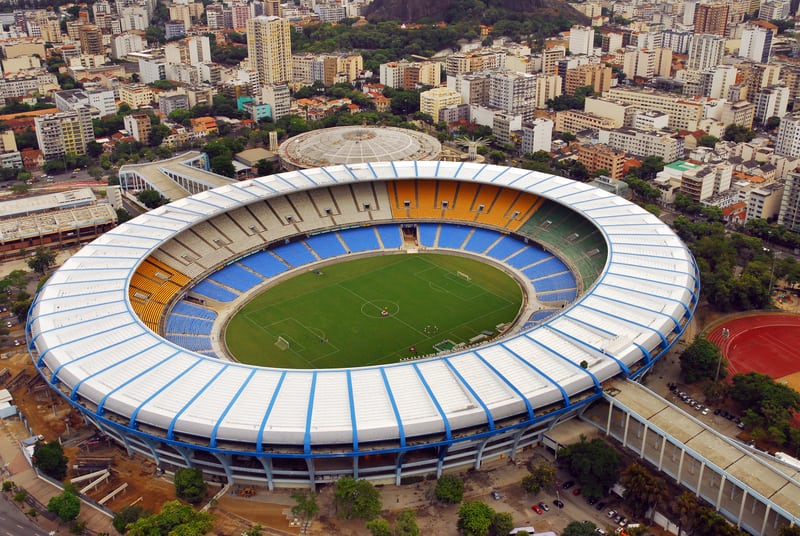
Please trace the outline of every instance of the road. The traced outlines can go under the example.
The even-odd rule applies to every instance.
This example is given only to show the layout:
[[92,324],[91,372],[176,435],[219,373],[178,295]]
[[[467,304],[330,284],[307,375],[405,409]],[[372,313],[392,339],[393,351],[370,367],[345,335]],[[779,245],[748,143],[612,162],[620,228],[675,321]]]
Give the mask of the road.
[[0,499],[0,536],[46,536],[48,533],[44,531],[30,520],[23,512],[4,495],[4,499]]

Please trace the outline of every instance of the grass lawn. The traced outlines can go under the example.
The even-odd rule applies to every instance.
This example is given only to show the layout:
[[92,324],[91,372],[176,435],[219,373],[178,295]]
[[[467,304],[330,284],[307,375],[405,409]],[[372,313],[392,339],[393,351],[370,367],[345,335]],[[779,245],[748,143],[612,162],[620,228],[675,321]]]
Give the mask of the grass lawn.
[[[255,365],[286,368],[328,368],[375,365],[396,362],[415,355],[424,355],[434,351],[434,346],[448,340],[457,343],[465,342],[485,331],[495,331],[497,324],[512,321],[519,312],[523,293],[515,280],[495,267],[469,258],[437,254],[405,254],[376,256],[330,265],[298,275],[269,289],[252,300],[230,321],[225,336],[229,352],[242,362]],[[290,346],[284,349],[278,343],[281,336]],[[468,275],[470,280],[458,276],[458,271]]]

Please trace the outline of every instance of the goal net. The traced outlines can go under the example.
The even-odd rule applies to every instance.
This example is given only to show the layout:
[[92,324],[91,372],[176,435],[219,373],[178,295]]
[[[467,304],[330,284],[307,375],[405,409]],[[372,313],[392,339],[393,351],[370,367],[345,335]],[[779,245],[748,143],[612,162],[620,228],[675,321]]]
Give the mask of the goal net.
[[459,271],[457,271],[457,276],[467,281],[471,281],[471,277],[467,274],[463,272]]
[[290,348],[290,344],[288,340],[280,336],[279,335],[275,343],[275,346],[282,350],[286,350]]

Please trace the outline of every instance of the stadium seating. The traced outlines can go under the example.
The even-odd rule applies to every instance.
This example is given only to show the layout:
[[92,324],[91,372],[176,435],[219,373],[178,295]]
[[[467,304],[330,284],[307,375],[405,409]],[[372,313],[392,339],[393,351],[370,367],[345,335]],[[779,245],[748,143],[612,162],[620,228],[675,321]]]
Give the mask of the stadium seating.
[[545,302],[552,301],[561,301],[570,302],[574,301],[577,296],[577,289],[570,289],[549,293],[537,294],[537,298],[541,301]]
[[310,263],[317,260],[314,256],[304,244],[300,242],[292,242],[294,243],[285,244],[277,247],[272,250],[275,254],[292,266],[295,267]]
[[339,231],[338,234],[347,245],[350,251],[357,252],[368,251],[380,249],[380,245],[374,230],[372,227],[364,227],[360,228],[353,228]]
[[505,261],[506,263],[515,268],[522,269],[536,262],[539,262],[551,256],[550,254],[538,248],[529,246]]
[[213,321],[199,318],[179,315],[175,314],[170,314],[167,319],[165,330],[166,333],[186,334],[197,335],[210,335],[213,325]]
[[547,277],[553,274],[562,272],[568,270],[561,260],[553,256],[551,256],[543,261],[537,263],[522,270],[523,273],[532,280],[534,280]]
[[166,338],[172,342],[180,346],[189,350],[204,353],[212,351],[212,346],[210,337],[206,336],[178,335],[168,335]]
[[534,289],[539,293],[549,292],[559,290],[563,290],[575,288],[576,284],[574,278],[570,272],[563,272],[565,273],[555,274],[548,277],[533,280]]
[[305,240],[306,244],[322,259],[333,257],[346,254],[346,251],[342,243],[334,233],[325,233],[312,236]]
[[172,308],[172,314],[179,314],[185,316],[197,317],[198,318],[210,320],[215,320],[217,316],[216,312],[210,309],[184,301],[180,301]]
[[251,255],[239,262],[251,270],[267,278],[275,276],[286,271],[290,268],[269,251],[262,251]]
[[526,247],[522,242],[515,238],[510,236],[505,236],[490,249],[486,254],[490,257],[501,260],[505,259],[515,253]]
[[479,228],[475,228],[471,236],[463,248],[464,250],[480,254],[486,251],[494,242],[498,240],[501,236],[498,232],[486,229]]
[[229,302],[234,300],[239,295],[230,291],[207,279],[201,281],[190,290],[192,292],[220,302]]
[[436,237],[439,224],[431,223],[421,223],[418,227],[418,237],[420,244],[426,247],[434,247],[436,244]]
[[226,286],[244,293],[263,282],[263,279],[242,267],[235,264],[230,264],[207,278],[212,281]]
[[384,247],[388,249],[401,247],[403,242],[402,233],[400,227],[396,225],[378,225],[377,229]]
[[449,224],[442,224],[438,243],[439,247],[453,249],[461,249],[467,237],[472,229],[471,227]]

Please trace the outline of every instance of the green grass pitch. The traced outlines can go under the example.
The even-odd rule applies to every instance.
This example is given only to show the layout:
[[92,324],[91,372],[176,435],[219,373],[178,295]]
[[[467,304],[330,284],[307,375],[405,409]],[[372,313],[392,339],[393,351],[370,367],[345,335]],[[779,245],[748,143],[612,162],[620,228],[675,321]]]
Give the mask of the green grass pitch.
[[[436,254],[406,254],[370,257],[323,266],[318,273],[309,271],[280,283],[254,298],[231,319],[225,334],[228,350],[241,362],[255,365],[285,368],[327,368],[365,366],[397,362],[405,358],[432,353],[434,345],[448,339],[456,343],[466,342],[484,331],[494,331],[497,324],[513,321],[522,305],[522,290],[514,279],[493,266],[465,257]],[[276,343],[281,336],[289,343],[289,349],[281,349]],[[459,277],[458,272],[467,274],[470,280]]]

